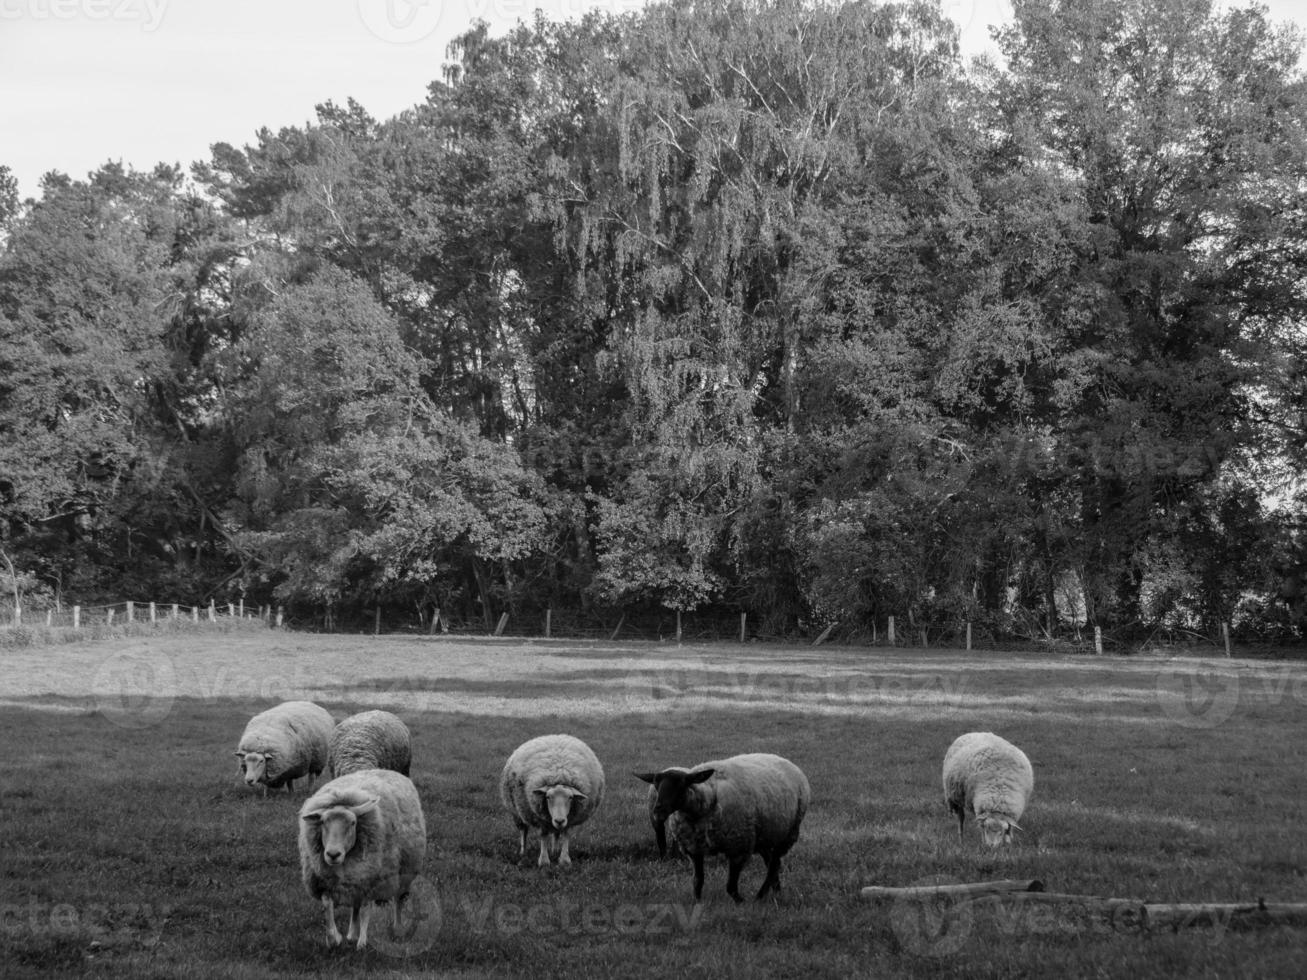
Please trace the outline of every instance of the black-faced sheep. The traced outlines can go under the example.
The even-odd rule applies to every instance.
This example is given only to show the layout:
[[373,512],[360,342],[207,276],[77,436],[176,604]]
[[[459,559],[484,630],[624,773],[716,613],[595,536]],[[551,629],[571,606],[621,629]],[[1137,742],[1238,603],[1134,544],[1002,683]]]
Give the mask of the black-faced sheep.
[[240,761],[240,770],[247,787],[262,785],[265,797],[269,788],[277,789],[284,785],[288,793],[292,791],[294,780],[307,774],[309,787],[326,766],[330,739],[335,723],[330,713],[318,705],[307,701],[288,701],[277,705],[253,717],[246,726],[235,754]]
[[799,838],[800,826],[811,800],[810,784],[802,771],[791,762],[774,754],[754,753],[704,763],[688,771],[672,768],[656,772],[636,773],[637,777],[656,786],[658,796],[654,815],[665,820],[676,814],[679,820],[674,833],[684,852],[691,857],[694,869],[694,896],[697,901],[702,897],[705,855],[724,854],[729,862],[727,893],[738,902],[742,901],[738,887],[740,873],[754,852],[767,861],[767,874],[757,896],[760,900],[780,888],[780,861]]
[[992,848],[1012,841],[1012,831],[1022,830],[1018,823],[1033,793],[1034,779],[1031,763],[1023,751],[1008,741],[991,732],[970,732],[958,737],[946,752],[943,764],[943,783],[945,804],[959,818],[959,838],[964,841],[964,824],[968,812],[973,813],[979,826],[984,843]]
[[371,769],[346,774],[326,784],[304,803],[300,811],[299,849],[303,884],[311,897],[324,903],[328,944],[337,947],[343,940],[335,922],[335,904],[347,905],[351,910],[348,938],[360,949],[366,946],[371,903],[393,901],[393,925],[398,934],[403,904],[412,882],[422,871],[426,848],[425,821],[418,793],[409,778],[389,770]]
[[500,798],[520,833],[519,857],[525,856],[528,833],[532,826],[540,830],[540,849],[537,865],[543,868],[556,859],[560,866],[570,865],[568,832],[590,818],[602,802],[605,789],[604,773],[598,758],[584,742],[570,735],[558,734],[536,737],[519,746],[508,759],[501,775]]

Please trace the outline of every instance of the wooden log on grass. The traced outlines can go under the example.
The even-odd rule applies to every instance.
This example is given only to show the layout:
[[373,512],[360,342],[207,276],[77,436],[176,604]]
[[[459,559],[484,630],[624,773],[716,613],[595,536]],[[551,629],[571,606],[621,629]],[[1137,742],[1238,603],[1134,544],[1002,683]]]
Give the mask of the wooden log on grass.
[[947,897],[956,898],[968,898],[1009,893],[1035,893],[1044,891],[1042,880],[1001,880],[981,882],[900,887],[878,886],[868,886],[861,889],[861,897],[869,900],[884,899],[927,899]]
[[509,613],[504,611],[499,619],[496,627],[494,631],[494,636],[502,636],[509,620]]
[[1167,929],[1174,931],[1189,927],[1210,926],[1220,929],[1253,928],[1275,925],[1307,926],[1307,903],[1267,903],[1260,898],[1257,902],[1229,903],[1206,903],[1146,904],[1142,906],[1144,927],[1150,930]]
[[813,642],[812,646],[817,646],[823,643],[837,626],[837,622],[831,622]]

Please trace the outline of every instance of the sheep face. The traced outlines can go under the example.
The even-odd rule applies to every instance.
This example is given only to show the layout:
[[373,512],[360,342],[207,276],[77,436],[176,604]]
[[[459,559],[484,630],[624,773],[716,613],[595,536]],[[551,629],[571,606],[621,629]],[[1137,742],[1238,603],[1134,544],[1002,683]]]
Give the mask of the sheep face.
[[562,785],[536,788],[534,792],[545,816],[555,830],[562,830],[567,827],[574,801],[578,802],[587,799],[586,795],[571,787]]
[[361,803],[349,805],[341,804],[302,814],[301,819],[306,823],[317,826],[320,837],[322,859],[327,866],[338,866],[344,863],[346,857],[355,845],[358,818],[376,808],[380,799],[374,796]]
[[266,782],[268,765],[271,761],[271,755],[257,752],[242,752],[238,750],[236,755],[240,761],[240,770],[247,786],[253,787],[261,783]]
[[1012,830],[1021,831],[1016,822],[1000,816],[985,812],[976,814],[983,841],[989,847],[996,848],[1004,844],[1013,842]]
[[655,786],[657,790],[657,796],[652,815],[655,821],[664,822],[674,813],[685,808],[691,787],[705,781],[714,775],[715,770],[707,769],[691,773],[675,770],[666,770],[656,773],[634,773],[638,778]]

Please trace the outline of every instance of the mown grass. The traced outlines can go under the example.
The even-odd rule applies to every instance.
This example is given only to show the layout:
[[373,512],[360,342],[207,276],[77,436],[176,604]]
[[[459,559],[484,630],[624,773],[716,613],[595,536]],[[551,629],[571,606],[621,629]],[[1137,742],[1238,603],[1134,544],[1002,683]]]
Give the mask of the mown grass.
[[[985,654],[721,647],[503,645],[477,650],[356,642],[362,654],[352,684],[334,662],[329,690],[278,690],[278,696],[314,696],[340,716],[364,707],[392,705],[411,726],[415,742],[414,777],[428,815],[429,853],[422,901],[430,915],[411,937],[364,952],[327,950],[318,908],[300,886],[295,841],[300,792],[260,799],[238,784],[232,750],[246,719],[271,701],[214,687],[135,709],[149,724],[133,725],[96,698],[25,693],[0,708],[0,805],[5,831],[0,873],[0,971],[6,976],[232,977],[335,976],[707,977],[711,976],[1300,977],[1307,931],[1282,928],[1240,933],[1209,928],[1148,935],[1076,914],[999,905],[943,926],[909,907],[863,902],[861,885],[1038,877],[1052,890],[1159,901],[1307,900],[1303,835],[1307,672],[1283,665],[1070,660]],[[786,861],[780,900],[736,906],[724,895],[725,867],[710,866],[703,905],[692,904],[688,864],[656,859],[636,769],[697,762],[742,751],[777,751],[805,768],[815,795],[802,838]],[[506,755],[531,735],[566,730],[588,741],[606,765],[609,792],[595,819],[574,835],[572,868],[544,871],[518,861],[516,836],[498,800],[497,781]],[[1036,766],[1037,787],[1020,845],[1005,852],[982,851],[972,828],[961,845],[940,800],[939,762],[952,737],[971,729],[997,730],[1025,748]],[[186,636],[170,654],[178,664],[212,661],[223,638]],[[498,683],[466,667],[480,653],[497,658]],[[757,858],[743,874],[746,895],[762,882]],[[329,639],[295,638],[304,657]],[[1221,701],[1221,679],[1234,678],[1238,697]],[[386,935],[384,911],[374,920],[374,937]]]

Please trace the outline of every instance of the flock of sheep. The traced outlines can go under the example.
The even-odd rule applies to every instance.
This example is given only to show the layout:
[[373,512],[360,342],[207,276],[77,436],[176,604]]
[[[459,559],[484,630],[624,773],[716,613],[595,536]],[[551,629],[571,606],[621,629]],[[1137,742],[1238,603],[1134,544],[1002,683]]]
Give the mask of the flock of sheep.
[[[323,904],[329,946],[343,942],[334,917],[337,903],[351,909],[347,940],[365,948],[372,904],[392,902],[393,926],[399,932],[403,903],[426,858],[426,827],[420,800],[409,775],[412,754],[410,733],[400,718],[377,709],[353,715],[336,725],[329,712],[310,701],[287,701],[255,716],[246,727],[236,752],[247,786],[291,790],[296,779],[307,777],[310,785],[326,769],[332,778],[300,807],[299,848],[303,883],[311,896]],[[727,893],[739,903],[739,874],[754,853],[766,860],[766,874],[757,898],[780,890],[780,861],[796,842],[812,796],[808,779],[795,764],[775,754],[751,753],[689,767],[634,774],[649,784],[648,811],[662,857],[668,853],[668,836],[693,863],[695,900],[702,898],[705,856],[725,855],[729,865]],[[529,831],[539,831],[539,866],[569,865],[568,830],[585,822],[602,803],[606,785],[602,765],[587,744],[569,734],[533,737],[513,752],[501,772],[500,797],[520,835],[519,856],[525,856]],[[957,738],[946,753],[942,770],[945,803],[958,818],[961,838],[968,813],[973,815],[985,843],[993,848],[1010,841],[1033,791],[1033,769],[1024,752],[991,732],[970,732]]]

